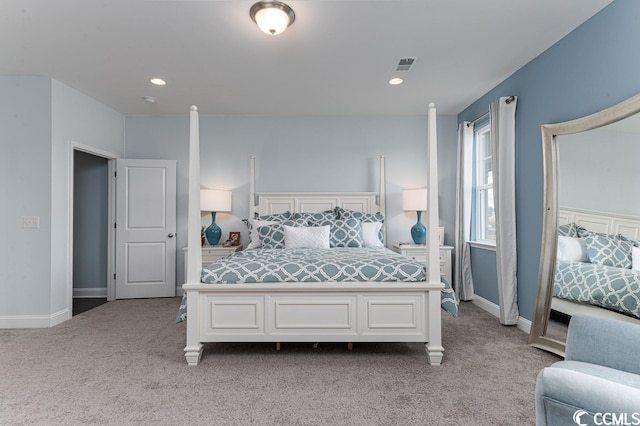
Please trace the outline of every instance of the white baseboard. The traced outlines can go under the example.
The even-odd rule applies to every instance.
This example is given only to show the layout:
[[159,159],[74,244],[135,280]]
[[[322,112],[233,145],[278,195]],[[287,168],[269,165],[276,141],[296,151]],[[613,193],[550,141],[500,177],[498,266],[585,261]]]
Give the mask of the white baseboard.
[[107,298],[107,288],[73,288],[73,298]]
[[0,328],[5,328],[9,329],[18,328],[47,328],[52,327],[70,319],[69,309],[65,309],[51,315],[26,315],[4,316],[0,316]]
[[71,319],[72,315],[67,308],[56,313],[52,314],[50,320],[50,325],[48,326],[52,327],[61,323],[67,320]]
[[[496,317],[499,318],[500,316],[500,310],[499,306],[494,303],[487,300],[477,295],[474,295],[474,300],[473,298],[472,303]],[[517,328],[529,334],[531,329],[531,321],[523,317],[519,317],[517,325]]]

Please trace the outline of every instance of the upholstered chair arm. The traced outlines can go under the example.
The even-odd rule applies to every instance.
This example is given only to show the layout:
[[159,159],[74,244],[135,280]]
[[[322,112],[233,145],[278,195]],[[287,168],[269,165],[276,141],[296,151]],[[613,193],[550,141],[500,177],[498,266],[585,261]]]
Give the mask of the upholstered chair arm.
[[568,331],[565,360],[578,361],[600,365],[640,375],[640,325],[625,322],[617,320],[586,315],[574,315],[571,319]]

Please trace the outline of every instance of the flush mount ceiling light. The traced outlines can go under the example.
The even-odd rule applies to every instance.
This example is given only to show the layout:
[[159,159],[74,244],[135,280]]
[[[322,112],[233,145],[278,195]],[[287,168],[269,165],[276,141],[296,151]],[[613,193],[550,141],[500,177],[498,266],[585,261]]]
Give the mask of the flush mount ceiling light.
[[391,78],[393,79],[389,80],[389,84],[394,85],[398,85],[403,83],[403,79],[401,78]]
[[166,85],[166,81],[160,78],[152,78],[149,80],[152,84],[156,85],[160,85],[161,86]]
[[279,1],[259,1],[252,6],[250,10],[250,15],[252,19],[264,33],[271,35],[276,35],[285,31],[287,27],[293,23],[295,19],[295,15],[292,9],[287,5]]

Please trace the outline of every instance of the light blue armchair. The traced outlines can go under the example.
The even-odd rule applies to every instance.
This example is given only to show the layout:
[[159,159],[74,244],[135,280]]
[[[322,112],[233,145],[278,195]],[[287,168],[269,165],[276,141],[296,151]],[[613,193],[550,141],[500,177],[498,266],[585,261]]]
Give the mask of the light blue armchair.
[[628,424],[640,425],[640,326],[620,321],[585,315],[574,315],[571,320],[568,331],[565,360],[556,363],[542,370],[538,375],[535,394],[536,402],[536,426],[548,425],[557,426],[561,425]]

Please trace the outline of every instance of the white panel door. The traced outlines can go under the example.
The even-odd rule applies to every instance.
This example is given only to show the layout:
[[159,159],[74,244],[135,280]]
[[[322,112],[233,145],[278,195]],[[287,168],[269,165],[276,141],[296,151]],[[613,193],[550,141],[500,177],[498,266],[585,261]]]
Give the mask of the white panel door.
[[163,297],[175,297],[176,223],[176,162],[169,160],[141,160],[127,159],[117,161],[116,188],[117,193],[116,208],[116,299]]

